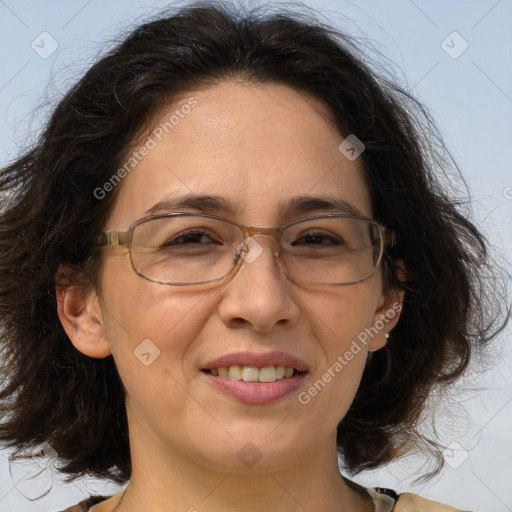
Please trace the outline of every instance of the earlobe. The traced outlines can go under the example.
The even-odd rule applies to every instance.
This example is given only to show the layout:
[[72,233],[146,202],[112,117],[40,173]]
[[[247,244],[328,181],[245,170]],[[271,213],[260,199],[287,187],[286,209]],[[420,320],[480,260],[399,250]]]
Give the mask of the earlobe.
[[[405,294],[404,289],[392,288],[384,292],[380,298],[378,306],[373,318],[372,327],[375,334],[372,338],[369,344],[369,351],[374,351],[378,350],[386,345],[391,332],[397,324],[402,311]],[[398,260],[395,265],[396,275],[401,283],[407,282],[407,274],[405,265],[402,260]]]
[[374,315],[372,324],[374,335],[368,344],[369,351],[375,351],[385,346],[388,340],[389,334],[394,328],[398,322],[402,310],[405,293],[403,290],[392,290],[382,297],[381,303]]
[[97,358],[104,358],[111,354],[110,346],[107,340],[104,325],[101,318],[101,310],[96,292],[93,290],[86,291],[76,286],[57,286],[56,292],[58,313],[61,323],[69,338],[77,350],[90,357]]

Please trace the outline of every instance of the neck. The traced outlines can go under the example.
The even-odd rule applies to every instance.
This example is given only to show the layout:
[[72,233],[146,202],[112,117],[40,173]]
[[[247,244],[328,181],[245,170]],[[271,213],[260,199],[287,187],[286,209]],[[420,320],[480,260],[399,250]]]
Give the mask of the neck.
[[259,512],[272,508],[273,512],[307,511],[338,512],[373,512],[371,501],[349,486],[341,476],[338,467],[335,446],[329,446],[329,450],[319,450],[315,453],[301,454],[297,459],[285,464],[278,462],[264,464],[264,457],[252,467],[217,468],[200,460],[162,448],[152,449],[146,442],[143,447],[132,439],[132,477],[118,512],[131,512],[143,510],[147,512],[217,512],[221,510],[225,512]]

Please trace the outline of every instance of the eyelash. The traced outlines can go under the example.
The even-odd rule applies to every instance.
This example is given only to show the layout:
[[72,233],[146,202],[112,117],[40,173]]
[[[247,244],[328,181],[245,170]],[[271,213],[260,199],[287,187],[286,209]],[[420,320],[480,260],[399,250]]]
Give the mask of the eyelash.
[[[213,243],[221,243],[221,242],[213,240],[211,236],[206,234],[206,231],[196,230],[190,230],[175,236],[172,240],[168,240],[163,246],[177,245],[180,244],[180,240],[200,236],[201,238],[204,236],[208,236]],[[294,245],[299,241],[308,238],[313,239],[321,237],[332,240],[337,245],[343,242],[340,238],[333,235],[328,235],[327,233],[317,232],[310,232],[301,235],[296,241],[291,244]],[[325,245],[327,244],[321,243],[313,243],[309,245]],[[202,243],[200,242],[189,242],[192,243]],[[186,241],[184,244],[187,245]]]

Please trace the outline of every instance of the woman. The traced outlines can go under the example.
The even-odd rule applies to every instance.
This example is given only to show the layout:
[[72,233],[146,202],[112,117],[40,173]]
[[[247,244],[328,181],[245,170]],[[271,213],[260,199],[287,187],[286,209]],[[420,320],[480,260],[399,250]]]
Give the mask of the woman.
[[492,301],[492,281],[483,236],[456,208],[434,174],[448,165],[441,152],[429,151],[438,141],[420,107],[399,88],[376,76],[361,60],[349,39],[303,15],[243,13],[223,4],[197,4],[139,27],[88,71],[57,106],[38,146],[1,172],[0,186],[10,195],[0,217],[0,316],[8,381],[1,392],[1,439],[20,452],[47,442],[58,455],[62,471],[71,476],[90,474],[130,484],[114,497],[94,497],[70,509],[94,512],[258,510],[329,510],[372,511],[455,510],[408,493],[362,488],[339,473],[338,454],[351,474],[385,464],[421,444],[441,461],[439,448],[416,430],[429,393],[456,380],[468,365],[471,354],[504,327]]

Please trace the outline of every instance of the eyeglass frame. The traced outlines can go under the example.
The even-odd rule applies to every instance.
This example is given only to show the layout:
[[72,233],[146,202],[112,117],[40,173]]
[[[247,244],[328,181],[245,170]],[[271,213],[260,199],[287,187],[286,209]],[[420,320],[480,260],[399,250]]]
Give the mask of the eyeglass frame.
[[[99,233],[94,238],[94,247],[113,247],[120,246],[128,248],[132,268],[137,275],[144,279],[157,284],[173,286],[186,286],[201,285],[213,283],[219,284],[228,281],[237,273],[245,259],[240,257],[244,251],[237,251],[241,245],[246,246],[246,240],[255,236],[264,235],[273,237],[278,242],[278,250],[275,254],[280,261],[288,279],[296,284],[332,286],[342,286],[360,283],[373,276],[381,264],[386,248],[394,246],[396,242],[396,232],[374,219],[363,215],[343,214],[339,213],[308,216],[279,226],[268,228],[263,228],[250,225],[244,225],[223,217],[207,214],[191,212],[169,212],[143,217],[134,221],[126,231],[116,230],[110,230]],[[233,256],[237,258],[229,272],[220,278],[206,281],[187,283],[176,283],[155,279],[145,275],[135,267],[132,256],[132,247],[133,233],[136,227],[151,220],[175,216],[192,216],[203,217],[226,222],[236,227],[241,231],[243,237]],[[364,220],[372,223],[378,227],[380,235],[380,251],[374,270],[368,275],[360,279],[344,283],[314,283],[298,281],[291,276],[282,256],[281,236],[285,229],[300,222],[321,218],[334,218],[332,217]]]

